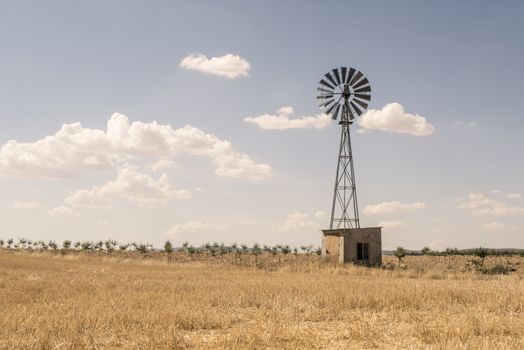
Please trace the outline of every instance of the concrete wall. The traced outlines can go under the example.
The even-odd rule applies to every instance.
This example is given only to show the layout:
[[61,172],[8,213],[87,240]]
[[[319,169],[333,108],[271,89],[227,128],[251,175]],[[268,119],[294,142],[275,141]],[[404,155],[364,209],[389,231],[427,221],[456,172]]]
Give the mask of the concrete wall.
[[339,261],[340,251],[341,251],[340,238],[338,234],[324,234],[322,244],[322,255],[326,260]]
[[[380,265],[382,261],[381,232],[381,227],[368,227],[370,228],[350,229],[323,230],[323,246],[322,251],[324,259],[338,261],[342,263],[346,263],[350,262],[369,265]],[[357,243],[367,243],[369,246],[368,254],[369,258],[366,262],[357,260]]]

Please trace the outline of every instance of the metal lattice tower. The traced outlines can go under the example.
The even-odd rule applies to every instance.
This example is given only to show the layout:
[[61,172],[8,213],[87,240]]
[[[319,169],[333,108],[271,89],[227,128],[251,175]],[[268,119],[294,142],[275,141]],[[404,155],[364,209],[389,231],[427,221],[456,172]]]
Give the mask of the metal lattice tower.
[[320,80],[318,88],[319,95],[317,97],[320,107],[335,120],[340,118],[341,132],[337,168],[331,214],[330,229],[339,228],[360,228],[358,205],[350,133],[350,126],[355,118],[363,113],[369,104],[371,90],[368,79],[360,72],[352,68],[341,67],[325,74],[325,79]]

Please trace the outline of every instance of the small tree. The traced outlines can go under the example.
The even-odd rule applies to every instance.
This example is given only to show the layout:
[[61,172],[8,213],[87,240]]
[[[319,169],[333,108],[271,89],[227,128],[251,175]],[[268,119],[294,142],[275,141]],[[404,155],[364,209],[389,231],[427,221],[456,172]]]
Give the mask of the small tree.
[[171,242],[168,240],[167,240],[164,245],[164,252],[166,253],[168,262],[170,262],[172,258],[173,247]]
[[151,246],[151,244],[147,243],[141,243],[136,245],[136,250],[140,253],[142,258],[144,258],[146,253],[150,250]]
[[400,266],[402,259],[406,256],[406,252],[404,248],[400,246],[395,250],[394,255],[398,258],[399,262],[399,266]]
[[23,238],[19,238],[19,246],[21,249],[25,249],[26,247],[27,239]]
[[5,243],[3,239],[0,239],[0,248],[3,248],[4,244]]
[[430,248],[426,246],[421,250],[421,254],[424,255],[431,255],[432,252]]
[[72,242],[69,240],[64,240],[62,244],[62,253],[65,254],[67,253],[71,246]]
[[281,246],[281,249],[280,249],[283,254],[286,255],[290,253],[291,251],[291,250],[289,246],[290,245],[284,245],[286,246]]
[[298,253],[298,250],[295,246],[293,249],[293,252],[296,257]]
[[129,243],[120,243],[118,247],[121,253],[127,250],[130,245]]
[[85,241],[81,243],[81,246],[82,250],[87,251],[92,249],[93,247],[93,243],[89,241]]
[[58,244],[56,242],[51,240],[52,241],[49,241],[48,245],[52,250],[53,248],[53,252],[56,252],[58,249]]
[[10,238],[10,239],[7,240],[7,248],[11,248],[12,243],[13,245],[14,240]]
[[95,243],[94,248],[96,250],[100,253],[98,254],[101,255],[103,249],[104,243],[103,241],[99,241]]
[[257,243],[255,243],[252,248],[252,251],[255,257],[255,267],[258,267],[258,256],[262,253],[262,249],[260,247]]
[[117,245],[117,242],[113,240],[107,239],[104,243],[106,249],[109,255],[111,256],[114,250],[116,245]]
[[79,250],[81,247],[82,243],[80,241],[76,241],[74,245],[75,250]]

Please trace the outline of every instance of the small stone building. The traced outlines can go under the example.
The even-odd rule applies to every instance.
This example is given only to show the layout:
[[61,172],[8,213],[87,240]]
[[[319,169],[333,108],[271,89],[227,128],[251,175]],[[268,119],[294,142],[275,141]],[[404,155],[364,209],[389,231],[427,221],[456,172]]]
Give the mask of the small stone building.
[[341,263],[346,263],[351,262],[357,264],[361,264],[369,266],[377,266],[381,265],[382,259],[381,234],[381,227],[368,227],[366,228],[322,230],[323,234],[322,245],[322,255],[324,259],[334,261]]

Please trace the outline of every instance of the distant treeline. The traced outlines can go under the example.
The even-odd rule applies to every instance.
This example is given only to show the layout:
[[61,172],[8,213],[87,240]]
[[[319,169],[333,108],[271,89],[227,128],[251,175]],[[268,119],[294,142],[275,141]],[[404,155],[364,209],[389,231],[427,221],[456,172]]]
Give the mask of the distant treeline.
[[[414,250],[404,249],[406,256],[420,256],[424,255],[431,256],[451,256],[470,255],[499,256],[519,255],[524,256],[524,249],[512,248],[506,248],[502,249],[498,248],[486,248],[482,247],[465,249],[449,248],[441,251],[437,250],[433,250],[428,247],[424,247],[423,249],[419,250]],[[390,250],[384,250],[383,253],[385,255],[395,255],[396,251]]]

